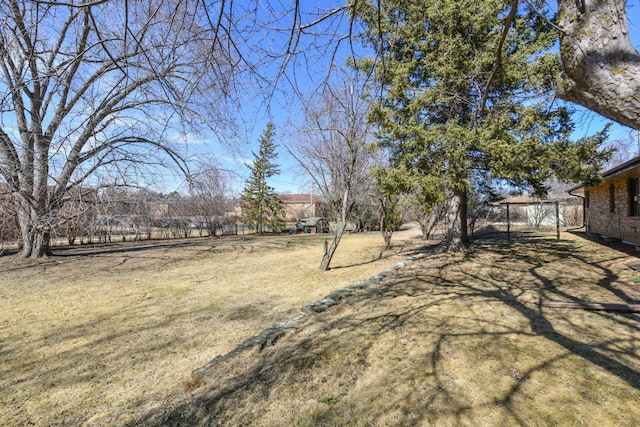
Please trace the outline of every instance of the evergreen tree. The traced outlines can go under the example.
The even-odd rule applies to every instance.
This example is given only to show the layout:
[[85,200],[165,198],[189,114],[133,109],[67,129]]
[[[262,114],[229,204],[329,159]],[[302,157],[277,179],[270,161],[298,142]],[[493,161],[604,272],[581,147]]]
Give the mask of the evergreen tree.
[[467,209],[469,191],[506,183],[545,194],[544,182],[554,173],[561,179],[597,180],[599,167],[606,154],[597,151],[607,132],[575,142],[569,138],[573,127],[568,108],[553,104],[555,82],[550,76],[559,75],[559,59],[550,49],[557,37],[553,26],[538,11],[544,9],[544,0],[529,1],[513,11],[510,0],[437,0],[426,2],[403,0],[387,0],[361,4],[359,15],[365,25],[369,44],[376,49],[379,58],[360,61],[362,67],[372,69],[378,95],[370,117],[382,127],[382,144],[391,151],[393,165],[410,174],[416,186],[424,188],[424,183],[434,183],[433,192],[443,191],[443,198],[453,193],[448,241],[450,249],[468,241]]
[[276,193],[274,188],[268,185],[267,180],[280,173],[279,166],[273,162],[277,155],[276,150],[277,146],[273,140],[275,135],[273,124],[269,121],[260,138],[260,146],[258,154],[254,153],[254,160],[252,166],[249,166],[251,173],[249,178],[241,195],[241,201],[243,208],[244,222],[251,227],[255,227],[256,233],[261,234],[268,228],[274,231],[278,231],[285,227],[284,214],[284,199]]

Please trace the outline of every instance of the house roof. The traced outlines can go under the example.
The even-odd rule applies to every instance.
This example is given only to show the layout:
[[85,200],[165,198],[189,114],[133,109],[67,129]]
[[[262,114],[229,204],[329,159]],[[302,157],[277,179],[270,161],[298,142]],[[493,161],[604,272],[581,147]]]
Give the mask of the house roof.
[[[606,181],[613,178],[622,178],[633,175],[637,174],[640,167],[640,155],[626,162],[612,168],[602,173],[602,178]],[[573,187],[566,191],[570,194],[575,191],[591,187],[582,183],[574,187]]]
[[640,155],[628,161],[609,170],[604,172],[602,175],[604,179],[608,179],[622,174],[631,171],[640,167]]
[[313,201],[319,201],[321,196],[314,194],[283,194],[285,204],[286,203],[310,203]]
[[499,204],[525,204],[548,203],[555,203],[556,201],[560,202],[573,199],[573,197],[565,195],[557,195],[550,194],[547,198],[543,199],[536,197],[528,195],[513,196],[504,199],[499,202]]

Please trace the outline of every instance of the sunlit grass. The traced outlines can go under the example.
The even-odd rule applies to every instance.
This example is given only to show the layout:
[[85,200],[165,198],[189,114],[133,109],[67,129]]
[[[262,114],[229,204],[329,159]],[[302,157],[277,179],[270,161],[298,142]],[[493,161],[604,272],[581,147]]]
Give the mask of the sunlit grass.
[[[0,411],[4,425],[123,425],[148,412],[158,411],[184,396],[184,383],[192,371],[218,355],[227,353],[243,341],[277,321],[289,320],[305,305],[317,300],[333,290],[367,278],[408,256],[410,246],[421,242],[406,239],[378,260],[384,240],[375,233],[345,236],[336,255],[332,271],[322,272],[318,270],[324,236],[236,237],[167,242],[132,243],[56,250],[58,255],[40,263],[11,257],[0,257],[0,355]],[[406,232],[400,239],[412,237],[416,233]]]

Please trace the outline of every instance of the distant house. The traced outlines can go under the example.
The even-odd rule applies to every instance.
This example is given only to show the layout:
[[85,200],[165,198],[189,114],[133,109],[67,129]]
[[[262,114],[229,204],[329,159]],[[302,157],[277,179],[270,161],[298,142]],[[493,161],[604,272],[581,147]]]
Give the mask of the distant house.
[[302,218],[317,217],[323,216],[323,202],[320,195],[312,194],[285,194],[283,195],[285,207],[285,220],[289,222],[295,222]]
[[640,156],[602,173],[604,180],[601,184],[594,186],[579,185],[569,190],[569,194],[582,197],[585,209],[585,225],[588,232],[600,235],[605,238],[617,239],[635,244],[640,244]]

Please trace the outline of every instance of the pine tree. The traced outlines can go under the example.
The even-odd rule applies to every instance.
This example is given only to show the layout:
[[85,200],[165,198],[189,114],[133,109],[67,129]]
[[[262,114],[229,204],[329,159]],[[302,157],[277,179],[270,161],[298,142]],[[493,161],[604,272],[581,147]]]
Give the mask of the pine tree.
[[248,226],[255,227],[256,233],[261,234],[267,230],[278,231],[285,227],[284,214],[284,199],[276,193],[274,188],[268,185],[267,180],[280,173],[279,166],[273,161],[277,156],[276,150],[277,146],[274,141],[275,134],[273,124],[269,121],[260,138],[260,146],[258,154],[254,153],[254,161],[250,168],[251,172],[241,196],[244,220]]
[[[360,16],[368,31],[368,41],[377,51],[378,59],[359,62],[372,70],[379,99],[372,110],[371,118],[381,126],[383,145],[390,150],[393,164],[413,177],[437,184],[433,191],[444,191],[443,197],[451,195],[450,233],[446,238],[451,249],[468,241],[467,208],[469,193],[507,182],[511,185],[544,194],[544,182],[554,173],[562,179],[595,179],[603,156],[597,149],[607,133],[574,142],[569,138],[573,127],[568,108],[553,103],[555,81],[551,76],[559,75],[559,58],[550,50],[557,37],[554,28],[538,11],[545,6],[542,0],[524,3],[516,10],[502,47],[501,42],[513,2],[504,0],[435,0],[428,2],[401,0],[361,3]],[[500,60],[496,61],[499,49],[502,53]]]

